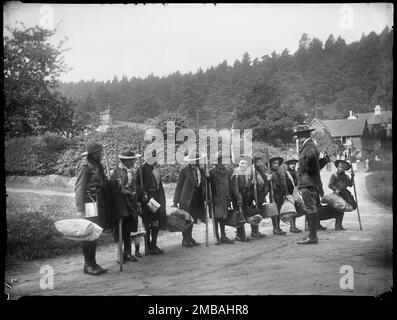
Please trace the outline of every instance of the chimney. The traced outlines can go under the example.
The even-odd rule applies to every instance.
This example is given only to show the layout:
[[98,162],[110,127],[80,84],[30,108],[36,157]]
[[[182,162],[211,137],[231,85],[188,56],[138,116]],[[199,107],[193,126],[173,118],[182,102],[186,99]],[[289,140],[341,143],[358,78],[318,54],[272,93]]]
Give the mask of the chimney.
[[352,111],[350,109],[350,114],[348,118],[346,119],[357,119],[356,115],[355,117]]
[[382,107],[381,109],[380,105],[376,105],[374,109],[375,112],[373,113],[376,115],[380,115],[381,113]]

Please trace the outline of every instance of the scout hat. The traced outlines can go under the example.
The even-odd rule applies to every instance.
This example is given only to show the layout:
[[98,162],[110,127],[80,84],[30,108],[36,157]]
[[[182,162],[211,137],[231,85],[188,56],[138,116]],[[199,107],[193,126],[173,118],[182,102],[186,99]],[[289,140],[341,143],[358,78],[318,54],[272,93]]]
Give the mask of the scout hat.
[[334,162],[336,169],[340,163],[343,163],[346,167],[347,169],[345,170],[349,170],[351,167],[350,163],[345,160],[344,160],[341,159],[337,160]]
[[311,128],[307,125],[305,124],[301,124],[303,125],[297,125],[297,126],[294,131],[293,134],[294,135],[298,135],[302,133],[311,132],[317,130]]
[[121,153],[118,155],[119,159],[127,160],[132,159],[136,159],[142,156],[139,154],[135,154],[131,149],[127,148],[124,148]]
[[91,140],[87,142],[86,147],[86,151],[82,153],[82,156],[87,156],[87,155],[95,153],[103,150],[103,145],[93,140]]
[[289,158],[285,161],[285,165],[286,163],[287,165],[291,163],[296,163],[300,161],[295,157],[291,157]]
[[274,157],[273,157],[269,159],[270,164],[271,164],[275,161],[277,160],[279,161],[279,165],[281,165],[284,161],[285,160],[281,157],[276,157],[278,156]]

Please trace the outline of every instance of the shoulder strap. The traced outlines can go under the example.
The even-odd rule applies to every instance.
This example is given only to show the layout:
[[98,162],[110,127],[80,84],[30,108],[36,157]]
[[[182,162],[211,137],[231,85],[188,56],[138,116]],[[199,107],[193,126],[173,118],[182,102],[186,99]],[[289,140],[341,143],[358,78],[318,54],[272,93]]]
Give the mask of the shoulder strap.
[[287,169],[286,171],[287,175],[291,182],[294,188],[295,188],[295,184],[293,179],[291,175],[288,171]]

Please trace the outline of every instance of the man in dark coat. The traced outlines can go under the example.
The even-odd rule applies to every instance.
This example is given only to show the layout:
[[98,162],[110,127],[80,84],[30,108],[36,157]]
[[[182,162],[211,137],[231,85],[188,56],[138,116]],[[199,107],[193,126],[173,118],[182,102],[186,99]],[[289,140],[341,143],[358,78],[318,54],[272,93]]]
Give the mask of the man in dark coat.
[[[173,200],[173,206],[177,207],[179,203],[179,208],[188,212],[193,217],[195,224],[199,220],[204,222],[205,218],[206,210],[204,202],[207,182],[206,175],[203,169],[199,167],[200,156],[194,152],[190,152],[184,159],[187,164],[184,168],[182,168],[179,174]],[[188,247],[198,246],[200,243],[192,238],[193,224],[182,233],[183,236],[182,245]]]
[[[100,198],[106,179],[103,166],[100,164],[103,156],[103,147],[101,144],[94,141],[89,141],[86,147],[86,152],[82,153],[86,157],[79,166],[77,173],[77,177],[75,185],[75,198],[78,215],[97,224],[100,224],[99,210],[102,210],[102,202]],[[96,261],[96,252],[97,242],[96,241],[83,241],[82,246],[84,258],[84,264],[83,273],[91,275],[99,275],[107,272],[107,269],[104,269],[99,266]],[[88,216],[90,212],[86,212],[86,206],[92,204],[98,205],[97,210],[98,209],[97,213],[92,216]]]
[[299,125],[294,133],[297,137],[301,146],[299,153],[299,161],[297,177],[298,177],[298,188],[300,189],[304,203],[304,210],[305,210],[310,230],[309,236],[298,242],[298,244],[317,244],[318,242],[317,234],[318,216],[318,212],[317,208],[320,204],[320,195],[323,195],[322,182],[321,183],[320,171],[329,161],[328,157],[320,159],[319,156],[320,153],[315,143],[311,138],[311,131],[316,129],[311,129],[306,125]]
[[[214,214],[213,218],[215,219],[215,234],[217,241],[218,245],[223,243],[228,244],[233,244],[233,241],[229,239],[226,235],[225,230],[225,220],[228,216],[228,209],[232,200],[231,193],[230,178],[230,174],[222,163],[222,153],[217,156],[218,163],[209,171],[212,194],[212,203],[214,211],[213,214]],[[218,224],[220,226],[221,236],[219,239]]]
[[[124,196],[130,215],[123,218],[122,229],[122,239],[124,246],[123,261],[131,261],[136,262],[139,260],[131,254],[131,240],[130,235],[137,230],[138,215],[139,211],[138,201],[143,202],[143,193],[141,188],[137,188],[133,174],[133,169],[136,159],[141,155],[136,155],[131,149],[126,148],[119,155],[119,162],[118,167],[114,168],[110,173],[111,180],[112,179],[120,181],[121,190]],[[119,227],[117,225],[113,232],[114,241],[118,244],[119,238]],[[120,258],[118,255],[117,262],[120,263]],[[119,250],[117,248],[117,254],[119,254]]]
[[166,201],[165,194],[160,174],[156,151],[153,149],[152,156],[147,158],[142,166],[142,178],[141,180],[139,169],[136,175],[136,185],[143,187],[143,191],[148,197],[149,202],[151,197],[160,204],[160,208],[155,212],[152,211],[148,205],[148,203],[144,203],[143,208],[143,215],[142,220],[146,230],[149,253],[153,255],[163,254],[163,250],[157,247],[157,239],[159,230],[166,230]]

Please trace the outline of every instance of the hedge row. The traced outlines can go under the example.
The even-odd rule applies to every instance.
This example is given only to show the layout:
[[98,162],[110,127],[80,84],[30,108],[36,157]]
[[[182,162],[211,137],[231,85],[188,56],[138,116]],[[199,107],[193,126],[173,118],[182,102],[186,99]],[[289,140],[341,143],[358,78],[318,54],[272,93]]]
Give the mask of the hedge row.
[[22,175],[39,175],[60,174],[70,176],[74,175],[78,160],[79,150],[85,141],[77,138],[69,139],[56,134],[48,133],[41,136],[34,136],[22,138],[18,138],[10,139],[5,141],[5,169],[7,175],[13,174]]
[[[77,168],[82,159],[81,154],[85,149],[87,141],[92,140],[96,140],[104,145],[108,158],[109,167],[112,168],[116,165],[117,159],[117,154],[125,147],[129,147],[138,152],[138,147],[141,143],[141,153],[150,142],[143,141],[144,131],[127,127],[111,128],[105,133],[94,132],[86,136],[84,135],[70,139],[54,134],[46,134],[41,136],[37,136],[7,140],[5,146],[5,167],[7,175],[45,175],[56,174],[71,177],[75,176]],[[285,158],[294,152],[290,150],[281,150],[263,143],[258,142],[253,145],[254,154],[263,158],[260,164],[264,165],[268,156],[274,156],[279,155]],[[164,182],[176,182],[181,165],[165,165],[160,168]]]

